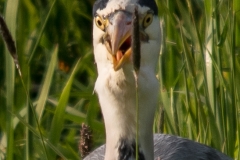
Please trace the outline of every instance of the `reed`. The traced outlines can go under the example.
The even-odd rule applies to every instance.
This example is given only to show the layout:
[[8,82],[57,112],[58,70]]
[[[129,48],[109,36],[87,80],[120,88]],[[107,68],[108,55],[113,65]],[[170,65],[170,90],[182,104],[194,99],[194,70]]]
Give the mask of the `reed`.
[[177,1],[177,3],[172,1],[159,1],[160,10],[162,17],[165,21],[166,45],[165,49],[160,58],[160,82],[162,86],[161,91],[161,99],[165,109],[167,117],[165,120],[165,133],[177,134],[211,146],[218,149],[232,157],[239,159],[239,101],[239,83],[235,77],[239,77],[239,44],[237,36],[239,25],[239,16],[237,8],[236,1],[219,1],[215,0],[207,1],[192,1],[188,0],[183,2]]

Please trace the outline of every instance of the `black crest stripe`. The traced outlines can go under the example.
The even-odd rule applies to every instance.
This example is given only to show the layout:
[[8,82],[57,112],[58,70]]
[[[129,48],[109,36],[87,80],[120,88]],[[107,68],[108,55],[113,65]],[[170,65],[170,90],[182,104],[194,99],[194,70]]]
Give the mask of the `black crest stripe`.
[[[146,6],[150,8],[152,10],[153,10],[155,15],[159,14],[158,13],[158,9],[155,1],[153,0],[138,0],[139,5],[142,6]],[[95,16],[97,10],[99,9],[101,10],[105,8],[107,4],[110,0],[98,0],[94,3],[93,10],[93,16]]]
[[93,10],[93,16],[95,16],[97,10],[100,9],[100,10],[104,9],[109,1],[110,0],[98,0],[94,3]]
[[158,13],[158,8],[156,2],[153,0],[138,0],[139,5],[142,6],[146,6],[150,8],[152,10],[153,10],[155,15],[159,14]]

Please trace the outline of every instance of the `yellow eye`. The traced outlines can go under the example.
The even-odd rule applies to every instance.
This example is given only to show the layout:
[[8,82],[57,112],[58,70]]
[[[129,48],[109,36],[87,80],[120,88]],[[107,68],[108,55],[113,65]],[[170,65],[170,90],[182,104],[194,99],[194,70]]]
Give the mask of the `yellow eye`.
[[143,27],[144,28],[145,28],[149,26],[152,22],[153,18],[153,14],[151,13],[146,13],[148,14],[144,17],[143,21],[143,25],[142,23]]
[[97,26],[99,28],[104,31],[105,29],[105,22],[101,17],[97,15],[95,18],[95,23]]

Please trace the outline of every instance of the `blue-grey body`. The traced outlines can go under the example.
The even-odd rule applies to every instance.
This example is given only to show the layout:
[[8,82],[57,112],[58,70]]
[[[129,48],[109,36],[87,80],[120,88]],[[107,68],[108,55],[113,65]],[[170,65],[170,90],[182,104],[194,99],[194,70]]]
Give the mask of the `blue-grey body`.
[[[202,144],[183,138],[177,136],[162,134],[155,134],[154,137],[154,160],[233,160],[233,159],[222,153],[218,151],[217,150]],[[102,145],[87,156],[84,160],[104,160],[105,146],[106,145]]]

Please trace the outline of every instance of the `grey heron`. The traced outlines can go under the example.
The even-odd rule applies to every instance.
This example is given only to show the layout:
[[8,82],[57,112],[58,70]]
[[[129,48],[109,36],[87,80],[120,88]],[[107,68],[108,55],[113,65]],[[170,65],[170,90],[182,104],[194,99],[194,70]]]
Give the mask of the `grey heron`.
[[[161,134],[153,134],[153,125],[155,109],[158,103],[159,85],[155,73],[160,47],[160,23],[157,15],[158,11],[157,6],[154,0],[97,0],[94,5],[93,10],[94,21],[93,22],[93,35],[94,55],[97,66],[98,76],[95,85],[95,90],[98,95],[101,108],[104,120],[106,132],[106,145],[100,147],[87,156],[85,160],[135,160],[136,150],[137,147],[139,160],[183,160],[188,159],[195,160],[229,160],[232,159],[214,149],[196,142],[176,136]],[[135,76],[133,72],[131,42],[132,14],[136,5],[138,9],[140,23],[141,55],[141,66],[138,75],[139,117],[139,143],[136,147],[135,139],[136,135],[136,103]]]

